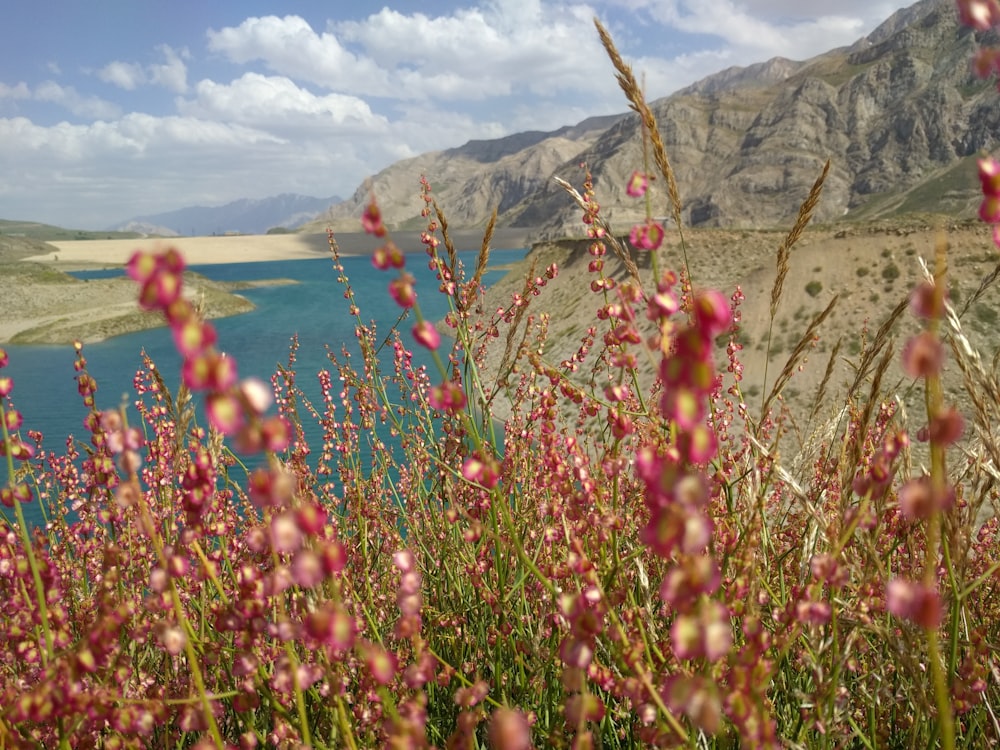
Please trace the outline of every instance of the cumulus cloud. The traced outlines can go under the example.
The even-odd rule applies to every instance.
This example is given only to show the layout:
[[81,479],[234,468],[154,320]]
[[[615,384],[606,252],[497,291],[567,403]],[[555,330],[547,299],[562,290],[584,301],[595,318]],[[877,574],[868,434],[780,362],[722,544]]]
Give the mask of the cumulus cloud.
[[61,106],[77,116],[89,119],[111,119],[120,115],[121,110],[118,105],[95,96],[89,96],[81,95],[73,86],[63,86],[53,81],[45,81],[36,87],[32,95],[35,100],[52,103]]
[[305,20],[298,16],[249,18],[238,26],[208,31],[208,46],[211,51],[225,55],[230,61],[240,64],[262,60],[269,70],[350,93],[379,93],[385,91],[385,75],[375,62],[358,56],[342,46],[336,36],[329,33],[317,34]]
[[25,82],[19,82],[18,84],[11,86],[0,81],[0,99],[27,99],[31,98],[31,91]]
[[147,81],[142,66],[137,64],[114,61],[98,71],[97,75],[103,81],[114,85],[125,90],[132,91]]
[[[662,96],[727,66],[749,64],[777,55],[802,59],[837,45],[851,43],[906,0],[590,0],[473,0],[439,15],[387,7],[349,21],[333,20],[315,26],[298,15],[252,17],[227,27],[209,30],[194,57],[184,49],[163,45],[146,61],[115,60],[81,79],[39,82],[0,83],[0,114],[33,115],[37,100],[60,106],[88,122],[43,125],[24,117],[0,118],[0,161],[13,178],[0,187],[9,215],[36,217],[39,205],[63,206],[56,222],[96,228],[136,215],[182,206],[293,192],[349,194],[368,176],[400,158],[526,130],[552,130],[594,115],[625,111],[627,106],[591,23],[594,14],[606,19],[624,56],[644,80],[650,98]],[[92,95],[83,87],[100,80],[114,87],[117,104]],[[211,56],[238,68],[225,79],[212,80]],[[157,115],[133,111],[142,105]]]
[[526,91],[549,95],[568,91],[607,95],[615,89],[591,22],[595,11],[588,5],[542,3],[537,0],[518,0],[457,9],[453,13],[434,17],[385,8],[360,21],[330,23],[326,31],[318,32],[299,16],[249,18],[238,26],[209,31],[209,48],[238,64],[260,61],[272,72],[346,93],[403,100],[474,101],[513,95]]
[[152,84],[161,86],[175,93],[181,94],[187,91],[187,66],[183,59],[190,54],[185,50],[177,51],[167,45],[160,45],[156,48],[164,58],[164,62],[146,66],[136,63],[113,61],[97,71],[97,76],[103,81],[128,91],[132,91],[143,85]]
[[192,100],[182,100],[177,104],[182,113],[211,119],[237,122],[267,127],[302,127],[319,126],[339,133],[368,134],[384,131],[388,123],[385,117],[374,114],[368,104],[360,98],[336,93],[318,96],[296,84],[286,77],[266,76],[256,73],[247,73],[229,84],[222,84],[207,80],[200,81],[195,88],[196,97]]
[[699,0],[609,0],[614,4],[647,11],[659,24],[689,34],[697,34],[717,39],[716,52],[736,64],[747,64],[778,56],[806,60],[821,51],[853,43],[899,6],[899,2],[874,3],[863,0],[840,0],[835,4],[820,0],[718,0],[710,3]]

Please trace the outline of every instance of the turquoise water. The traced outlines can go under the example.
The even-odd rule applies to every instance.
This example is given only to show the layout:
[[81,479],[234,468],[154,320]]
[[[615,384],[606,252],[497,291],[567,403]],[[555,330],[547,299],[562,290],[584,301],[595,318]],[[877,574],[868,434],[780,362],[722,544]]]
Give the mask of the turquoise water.
[[[241,377],[254,376],[268,382],[279,364],[286,364],[292,335],[299,334],[297,383],[312,400],[320,396],[316,373],[325,368],[335,374],[324,347],[339,354],[342,344],[357,352],[353,322],[330,259],[319,259],[219,265],[193,266],[194,270],[213,280],[242,281],[285,278],[296,280],[297,284],[240,291],[258,307],[248,314],[213,321],[219,333],[218,348],[236,357]],[[63,452],[68,434],[86,442],[90,439],[82,424],[87,412],[76,390],[73,346],[5,346],[11,360],[4,374],[14,378],[13,404],[24,414],[23,436],[29,428],[44,433],[44,449]],[[179,382],[180,361],[166,328],[121,336],[83,348],[90,372],[100,386],[95,398],[99,409],[108,409],[135,400],[132,381],[141,364],[141,350],[146,349],[173,392]],[[400,312],[385,288],[395,272],[380,272],[372,267],[367,257],[350,257],[343,261],[365,321],[374,320],[381,334],[387,334]],[[424,254],[408,255],[407,269],[417,277],[418,302],[428,319],[442,318],[448,310],[447,300],[437,292],[437,283]],[[498,265],[517,261],[526,254],[526,249],[493,251],[490,260]],[[26,515],[35,523],[41,519],[37,502],[25,507]],[[475,252],[459,253],[467,269],[474,264]],[[430,364],[430,358],[415,346],[417,363]],[[483,277],[486,285],[502,276],[503,272],[489,272]],[[318,430],[306,430],[315,451]],[[0,460],[0,482],[6,483],[6,465]]]

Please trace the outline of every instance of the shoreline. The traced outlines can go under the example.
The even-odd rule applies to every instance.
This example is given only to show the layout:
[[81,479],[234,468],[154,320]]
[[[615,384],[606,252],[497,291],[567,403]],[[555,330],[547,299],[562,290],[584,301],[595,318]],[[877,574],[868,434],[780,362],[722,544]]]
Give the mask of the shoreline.
[[[146,240],[78,240],[49,242],[52,251],[33,255],[22,255],[9,264],[0,264],[0,295],[7,301],[0,311],[0,344],[25,345],[71,344],[76,338],[91,343],[163,325],[159,317],[138,311],[135,283],[125,278],[77,280],[67,274],[76,271],[122,267],[136,250],[154,251],[177,247],[189,267],[212,265],[332,258],[327,235],[286,235],[242,235],[219,237],[153,238]],[[279,283],[283,280],[217,283],[201,277],[189,280],[191,293],[207,299],[206,318],[226,317],[254,309],[251,302],[237,293],[238,289]],[[368,256],[385,241],[362,233],[342,233],[335,235],[341,257]],[[492,245],[498,249],[527,247],[528,230],[497,230]],[[458,250],[477,250],[481,245],[482,233],[475,230],[449,233]],[[400,232],[392,238],[406,254],[424,253],[419,232]]]
[[[175,246],[190,266],[328,258],[332,257],[326,234],[286,234],[281,235],[245,235],[205,237],[151,238],[144,240],[72,240],[47,242],[54,251],[21,258],[23,262],[49,264],[61,270],[82,270],[95,267],[124,265],[136,249],[156,251]],[[368,256],[385,241],[359,232],[334,234],[341,257]],[[532,230],[498,229],[491,244],[496,250],[529,247]],[[458,250],[479,250],[483,234],[478,230],[451,231],[450,236]],[[403,231],[391,234],[392,239],[405,254],[424,252],[419,232]]]

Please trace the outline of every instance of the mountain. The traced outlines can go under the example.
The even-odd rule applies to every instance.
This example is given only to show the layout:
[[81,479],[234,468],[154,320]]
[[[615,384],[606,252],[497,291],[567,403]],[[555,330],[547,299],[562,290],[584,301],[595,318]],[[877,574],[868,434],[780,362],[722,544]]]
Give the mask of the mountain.
[[[816,216],[821,221],[875,218],[930,210],[970,216],[977,206],[976,156],[997,145],[1000,132],[1000,97],[993,82],[975,78],[969,61],[978,45],[999,43],[994,33],[980,34],[959,25],[954,0],[923,0],[898,11],[862,40],[800,62],[779,58],[742,68],[730,68],[651,103],[679,186],[685,221],[692,225],[747,227],[788,226],[827,158],[833,163]],[[629,174],[643,165],[642,136],[638,119],[632,114],[594,120],[550,133],[522,133],[495,141],[474,141],[456,149],[426,154],[388,167],[310,227],[358,228],[357,219],[373,188],[388,223],[403,228],[420,226],[417,180],[426,173],[450,222],[456,226],[481,226],[494,206],[500,210],[500,225],[540,228],[544,237],[580,233],[579,211],[552,179],[555,174],[576,184],[582,183],[581,161],[590,166],[602,212],[616,227],[626,227],[643,216],[644,205],[624,194]],[[669,213],[659,180],[654,204],[663,215]]]
[[322,198],[286,193],[263,199],[242,199],[217,207],[194,206],[158,214],[135,217],[117,226],[116,229],[168,236],[184,235],[193,236],[231,233],[252,234],[262,234],[275,227],[294,229],[314,219],[320,213],[341,200],[337,197]]
[[339,231],[357,231],[360,227],[359,217],[372,192],[378,197],[384,220],[389,226],[412,229],[422,228],[427,222],[419,216],[424,204],[419,194],[420,177],[425,174],[431,183],[434,197],[445,210],[449,221],[457,227],[476,227],[484,225],[494,207],[503,215],[548,184],[555,169],[596,142],[597,138],[625,115],[589,118],[575,125],[548,132],[524,132],[493,140],[474,140],[456,148],[428,153],[393,164],[360,186],[350,199],[333,206],[314,222],[303,227],[303,231],[323,231],[328,225]]

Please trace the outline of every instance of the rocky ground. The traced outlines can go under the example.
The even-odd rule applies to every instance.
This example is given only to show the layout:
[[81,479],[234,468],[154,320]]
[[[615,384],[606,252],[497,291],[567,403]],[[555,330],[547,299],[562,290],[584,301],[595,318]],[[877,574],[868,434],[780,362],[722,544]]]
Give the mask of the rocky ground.
[[[937,217],[913,217],[900,221],[812,228],[791,248],[790,265],[773,321],[769,311],[776,274],[776,252],[786,234],[774,231],[687,230],[686,243],[691,276],[696,287],[711,287],[731,295],[738,285],[742,292],[741,358],[745,366],[742,389],[754,417],[812,320],[837,296],[837,302],[784,391],[782,400],[801,441],[835,414],[876,331],[922,277],[921,257],[933,268],[935,243],[943,239],[948,243],[948,275],[952,301],[961,316],[962,330],[989,366],[1000,342],[996,329],[1000,313],[1000,292],[993,283],[1000,270],[1000,256],[986,227],[978,222],[951,223]],[[538,275],[552,262],[559,264],[560,273],[531,304],[536,323],[543,313],[548,316],[548,339],[542,356],[555,366],[575,352],[588,326],[593,325],[601,297],[591,292],[586,241],[539,244],[522,264],[486,293],[486,311],[509,304],[512,293],[519,292],[532,259]],[[896,353],[882,382],[885,391],[899,396],[917,427],[921,422],[923,393],[901,374]],[[679,269],[684,265],[677,237],[669,235],[659,259],[661,267]],[[906,310],[890,331],[896,350],[919,325]],[[947,396],[966,405],[959,369],[952,362],[946,373]],[[814,412],[814,397],[831,358],[834,365],[825,396]],[[507,332],[501,329],[501,346],[495,346],[487,357],[488,371],[496,373]],[[622,266],[612,263],[608,266],[619,281],[628,277]],[[641,273],[649,284],[652,272],[637,253]],[[643,365],[647,382],[655,366],[651,361]],[[595,360],[592,354],[582,372]]]

